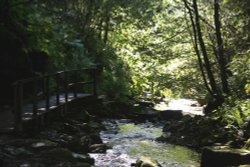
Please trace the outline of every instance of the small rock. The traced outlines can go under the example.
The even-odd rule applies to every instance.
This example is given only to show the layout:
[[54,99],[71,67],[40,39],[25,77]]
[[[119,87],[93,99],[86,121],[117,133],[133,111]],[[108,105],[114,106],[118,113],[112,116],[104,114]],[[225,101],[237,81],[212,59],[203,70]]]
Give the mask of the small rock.
[[149,157],[140,157],[140,158],[136,160],[136,162],[135,167],[162,167],[157,161],[152,159]]
[[95,144],[91,145],[89,149],[91,153],[105,153],[107,149],[107,145],[105,144]]
[[245,143],[244,148],[249,149],[250,147],[250,137]]
[[54,148],[58,146],[58,144],[49,140],[41,140],[41,141],[33,143],[32,142],[32,146],[31,144],[32,148],[37,149],[39,150],[44,149]]
[[76,160],[80,162],[85,162],[89,163],[94,164],[94,159],[90,157],[87,155],[80,154],[76,153],[72,153],[72,155],[75,159]]

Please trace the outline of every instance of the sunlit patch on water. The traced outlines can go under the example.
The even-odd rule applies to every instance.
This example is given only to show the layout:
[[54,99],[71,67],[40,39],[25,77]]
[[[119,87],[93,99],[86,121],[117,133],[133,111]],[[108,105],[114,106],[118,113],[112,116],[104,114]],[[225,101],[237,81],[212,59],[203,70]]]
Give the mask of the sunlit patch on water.
[[167,104],[164,102],[162,102],[158,104],[156,104],[155,109],[160,110],[158,111],[171,110],[182,110],[184,114],[201,115],[203,115],[203,106],[200,106],[196,100],[188,99],[171,99]]
[[105,123],[108,130],[101,133],[101,136],[104,142],[108,143],[113,146],[112,149],[108,150],[106,154],[91,154],[92,157],[95,158],[96,166],[99,167],[128,167],[137,160],[136,159],[142,156],[148,156],[159,161],[164,167],[192,167],[199,166],[199,154],[189,149],[184,147],[161,143],[156,142],[155,139],[161,135],[162,128],[162,124],[155,125],[149,122],[140,124],[129,123],[116,121],[107,121]]

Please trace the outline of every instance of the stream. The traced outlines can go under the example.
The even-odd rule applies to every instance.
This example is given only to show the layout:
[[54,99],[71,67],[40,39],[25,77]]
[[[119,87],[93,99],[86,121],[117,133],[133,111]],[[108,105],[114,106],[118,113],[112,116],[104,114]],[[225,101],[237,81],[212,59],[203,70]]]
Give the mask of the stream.
[[158,161],[163,167],[195,167],[199,166],[200,156],[198,153],[192,150],[185,147],[169,144],[156,142],[155,139],[160,136],[163,128],[163,123],[154,123],[148,122],[136,124],[128,120],[106,120],[102,122],[106,126],[107,130],[101,132],[102,140],[113,148],[107,150],[106,154],[90,154],[95,160],[96,167],[130,167],[132,163],[135,163],[136,159],[142,156],[147,156]]

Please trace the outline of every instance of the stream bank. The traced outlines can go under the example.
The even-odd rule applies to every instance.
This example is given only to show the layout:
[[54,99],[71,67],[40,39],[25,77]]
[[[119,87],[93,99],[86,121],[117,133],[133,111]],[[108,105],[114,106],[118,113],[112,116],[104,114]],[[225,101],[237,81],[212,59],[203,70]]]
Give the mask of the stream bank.
[[5,134],[1,134],[0,139],[0,167],[90,167],[94,166],[94,159],[89,156],[88,152],[101,152],[101,148],[105,147],[98,133],[105,128],[103,126],[98,119],[89,119],[88,114],[84,111],[80,112],[68,114],[66,118],[61,118],[45,129],[39,132],[33,133],[11,134],[13,133]]

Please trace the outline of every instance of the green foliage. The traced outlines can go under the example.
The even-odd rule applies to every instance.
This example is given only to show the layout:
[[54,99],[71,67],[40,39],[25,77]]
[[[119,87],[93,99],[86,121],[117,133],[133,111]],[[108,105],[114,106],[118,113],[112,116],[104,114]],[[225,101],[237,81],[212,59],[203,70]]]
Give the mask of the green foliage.
[[250,60],[250,50],[245,51],[241,52],[243,53],[239,53],[235,56],[230,64],[230,69],[232,73],[232,75],[230,78],[230,80],[232,92],[239,97],[240,97],[244,96],[250,92],[246,91],[249,89],[247,85],[250,83],[250,66],[249,68]]
[[[9,36],[3,39],[10,39],[10,35],[14,38],[7,44],[9,48],[11,47],[19,48],[27,54],[32,51],[43,51],[49,55],[49,68],[46,72],[53,72],[59,70],[72,69],[90,67],[101,65],[104,70],[100,78],[100,82],[102,82],[100,90],[114,98],[120,98],[129,94],[127,76],[129,71],[125,70],[125,63],[115,54],[114,49],[103,41],[102,34],[104,24],[99,25],[100,21],[105,19],[107,12],[112,12],[112,9],[118,7],[126,2],[118,1],[117,2],[111,1],[98,0],[76,1],[68,1],[64,0],[60,1],[17,1],[11,0],[9,1],[0,1],[0,14],[1,12],[0,21],[0,33],[1,37],[8,31]],[[14,40],[15,43],[11,44]]]
[[[173,97],[179,96],[192,98],[197,96],[203,96],[207,93],[199,70],[196,56],[193,50],[192,31],[183,3],[178,1],[163,0],[159,1],[145,0],[141,1],[123,0],[83,0],[69,1],[65,0],[57,1],[34,1],[11,0],[7,1],[0,1],[0,21],[1,35],[8,34],[15,39],[12,45],[27,53],[33,50],[45,51],[49,56],[50,67],[49,72],[58,70],[88,67],[99,65],[103,66],[103,73],[100,79],[101,85],[100,91],[106,93],[109,97],[118,98],[129,96],[141,96],[148,92],[154,97],[158,96]],[[239,98],[248,95],[247,91],[250,83],[249,56],[250,33],[248,28],[250,23],[248,18],[249,14],[248,1],[236,1],[228,0],[223,2],[221,6],[222,18],[222,30],[225,46],[225,55],[228,60],[228,73],[231,92]],[[201,27],[204,32],[204,40],[207,46],[208,56],[211,60],[212,68],[218,83],[220,82],[217,60],[215,54],[215,37],[213,25],[213,12],[210,1],[198,1],[202,21]],[[235,118],[239,115],[236,111]],[[4,28],[8,30],[6,34]]]
[[229,97],[220,109],[218,114],[219,114],[226,123],[226,124],[243,127],[247,125],[250,120],[250,103],[249,99],[242,100],[238,100],[240,99],[233,97]]
[[[133,13],[127,13],[128,9],[120,8],[116,9],[120,14],[114,18],[129,18],[129,21],[118,23],[115,31],[111,32],[110,40],[112,41],[112,45],[118,48],[116,52],[120,58],[127,62],[128,66],[131,71],[130,81],[133,95],[141,96],[146,92],[150,92],[154,96],[186,96],[200,92],[204,93],[205,91],[200,77],[196,75],[200,75],[197,68],[196,58],[192,51],[192,45],[190,36],[187,27],[184,14],[179,3],[171,3],[168,1],[155,2],[151,1],[144,1],[148,3],[136,1],[131,8],[133,9]],[[147,23],[144,22],[145,19]]]
[[101,86],[101,91],[108,95],[108,97],[119,100],[123,100],[127,96],[129,95],[129,83],[128,81],[129,71],[123,61],[117,57],[113,49],[109,47],[106,47],[103,54],[106,59],[107,60],[103,62],[104,67],[102,79],[100,82]]

